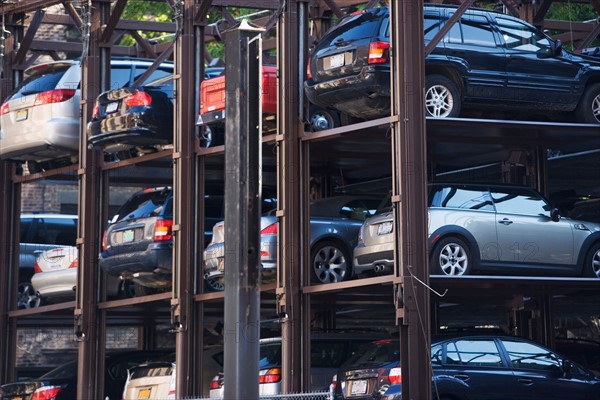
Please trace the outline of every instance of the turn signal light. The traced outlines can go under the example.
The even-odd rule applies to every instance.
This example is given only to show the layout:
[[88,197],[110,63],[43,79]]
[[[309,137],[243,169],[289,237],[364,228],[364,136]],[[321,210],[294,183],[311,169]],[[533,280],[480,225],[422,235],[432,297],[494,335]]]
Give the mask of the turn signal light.
[[369,48],[368,64],[373,64],[384,63],[388,62],[390,44],[387,42],[375,41],[377,42],[371,42]]
[[156,222],[154,232],[154,241],[166,241],[172,239],[172,229],[173,221],[166,219],[158,219]]
[[262,370],[259,373],[259,384],[268,383],[272,383],[279,382],[281,379],[281,372],[280,368],[270,368],[272,369]]

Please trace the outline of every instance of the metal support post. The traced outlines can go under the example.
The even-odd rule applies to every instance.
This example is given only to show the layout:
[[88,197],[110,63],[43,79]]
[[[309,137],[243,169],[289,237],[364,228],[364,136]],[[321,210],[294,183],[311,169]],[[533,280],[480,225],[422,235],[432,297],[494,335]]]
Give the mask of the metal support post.
[[226,86],[225,169],[225,329],[225,347],[224,372],[226,379],[224,390],[224,399],[259,399],[258,378],[260,324],[260,293],[259,289],[261,180],[261,136],[260,127],[261,115],[260,84],[262,80],[261,61],[261,33],[265,29],[244,22],[225,32]]

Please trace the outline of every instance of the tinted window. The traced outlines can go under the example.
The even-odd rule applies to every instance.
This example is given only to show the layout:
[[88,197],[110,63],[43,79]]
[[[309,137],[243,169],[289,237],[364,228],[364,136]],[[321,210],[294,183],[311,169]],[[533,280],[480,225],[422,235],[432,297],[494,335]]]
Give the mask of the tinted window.
[[439,30],[441,24],[439,16],[433,15],[426,15],[424,21],[424,36],[426,42],[430,41]]
[[[379,24],[380,22],[379,15],[375,15],[371,13],[365,13],[350,18],[335,27],[335,37],[340,37],[347,41],[372,37],[378,32]],[[330,41],[334,37],[330,38],[324,37],[322,41]]]
[[368,202],[364,202],[360,200],[355,200],[350,202],[349,202],[342,206],[339,213],[339,217],[355,220],[364,221],[368,217],[374,214],[376,210],[379,203],[378,201]]
[[461,20],[461,24],[463,37],[463,43],[472,45],[490,47],[495,47],[496,45],[492,29],[486,18],[479,16],[470,16]]
[[123,87],[129,85],[131,76],[131,67],[124,65],[120,66],[111,66],[110,82],[109,89],[115,89]]
[[119,211],[115,217],[114,222],[126,219],[132,219],[143,218],[160,215],[172,215],[172,202],[170,198],[171,190],[163,190],[161,191],[151,191],[138,194],[133,196]]
[[21,218],[20,221],[20,242],[23,243],[27,242],[28,236],[27,238],[27,233],[28,233],[32,223],[32,218]]
[[355,366],[365,366],[371,364],[378,364],[397,361],[400,361],[400,352],[399,343],[395,341],[383,340],[376,342],[367,344],[361,347],[354,356],[349,359],[345,364]]
[[526,189],[515,188],[505,191],[496,190],[491,193],[497,212],[530,215],[548,215],[549,207],[544,199],[539,196],[536,192]]
[[447,357],[446,364],[473,366],[501,366],[502,362],[500,354],[495,342],[491,339],[484,340],[459,340],[447,344]]
[[325,341],[313,340],[311,343],[311,367],[338,367],[344,360],[344,355],[345,343],[341,341],[338,342],[334,341]]
[[494,210],[493,204],[489,195],[486,189],[482,187],[461,187],[449,186],[447,187],[439,187],[431,191],[429,201],[430,207],[441,207],[492,211]]
[[496,18],[496,20],[504,42],[504,46],[509,49],[531,52],[551,53],[550,41],[543,33],[521,22],[503,18]]
[[[173,73],[173,70],[168,70],[157,68],[156,70],[151,73],[149,77],[146,78],[145,82],[150,82],[161,78],[172,77]],[[136,67],[135,76],[133,80],[134,82],[139,77],[145,72],[147,68],[145,67]],[[172,86],[173,82],[171,81],[170,85]],[[142,84],[144,84],[143,81]]]
[[259,369],[267,368],[274,366],[281,366],[281,344],[282,343],[278,342],[262,344],[261,343],[259,351],[260,352]]
[[[67,218],[43,218],[41,226],[45,234],[46,244],[51,244],[68,245],[72,246],[76,244],[77,230],[77,220],[74,218],[71,219]],[[40,241],[35,243],[41,243]]]
[[431,363],[434,365],[441,365],[443,362],[443,347],[440,343],[440,345],[436,345],[432,346],[431,353]]
[[522,369],[532,369],[550,371],[561,371],[561,361],[558,356],[543,348],[530,343],[520,342],[515,341],[503,340],[503,344],[507,351],[513,368]]
[[31,94],[35,94],[54,89],[64,74],[71,66],[69,65],[62,65],[60,66],[54,66],[40,70],[39,72],[35,72],[23,81],[15,90],[14,94],[9,99],[17,99]]

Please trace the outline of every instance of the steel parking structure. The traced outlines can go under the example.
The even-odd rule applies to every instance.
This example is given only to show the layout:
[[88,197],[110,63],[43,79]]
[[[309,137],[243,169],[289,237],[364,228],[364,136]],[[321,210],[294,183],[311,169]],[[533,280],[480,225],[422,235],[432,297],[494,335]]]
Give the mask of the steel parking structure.
[[[206,41],[222,39],[222,24],[209,24],[205,16],[216,6],[223,14],[223,25],[233,27],[236,21],[224,7],[243,7],[269,10],[268,17],[259,17],[251,22],[277,33],[264,39],[263,46],[276,50],[279,76],[277,130],[261,137],[263,178],[277,187],[279,229],[279,269],[275,281],[260,284],[260,317],[279,326],[283,337],[282,362],[284,398],[325,398],[310,392],[310,327],[352,329],[370,323],[393,327],[402,340],[403,398],[430,399],[429,334],[438,332],[443,321],[441,303],[474,303],[509,310],[513,332],[553,345],[553,314],[561,307],[573,306],[588,314],[596,312],[586,299],[598,297],[600,282],[594,279],[570,278],[473,276],[457,279],[430,277],[427,271],[425,181],[455,169],[494,164],[492,176],[504,182],[523,181],[547,194],[550,187],[564,189],[576,184],[600,187],[600,170],[594,157],[584,153],[600,147],[599,126],[564,123],[455,118],[446,120],[424,118],[421,91],[410,90],[416,82],[423,83],[423,60],[428,49],[422,45],[421,0],[389,1],[394,49],[392,111],[390,117],[317,132],[304,132],[306,105],[302,88],[311,35],[321,32],[355,5],[375,6],[380,1],[324,0],[272,0],[250,1],[220,0],[167,0],[175,15],[172,23],[129,21],[120,19],[128,0],[93,0],[77,2],[52,0],[8,1],[0,3],[0,10],[10,35],[5,36],[0,99],[5,99],[40,53],[77,52],[82,55],[80,147],[78,164],[34,174],[23,174],[22,167],[10,161],[0,161],[0,220],[5,222],[0,230],[0,316],[0,384],[11,382],[16,376],[17,331],[24,326],[72,326],[79,364],[78,399],[100,398],[108,327],[132,324],[140,327],[139,344],[150,348],[156,341],[156,325],[165,324],[174,332],[177,367],[177,398],[197,398],[205,388],[200,376],[207,329],[223,318],[227,293],[205,291],[201,266],[206,213],[204,197],[210,186],[239,171],[226,163],[224,146],[201,148],[196,123],[199,85],[207,55],[205,49]],[[342,170],[350,186],[362,180],[380,190],[380,178],[392,187],[397,237],[393,274],[320,285],[310,283],[308,236],[310,178],[321,170],[323,177]],[[125,185],[173,185],[175,199],[172,291],[120,300],[107,299],[102,275],[96,272],[101,235],[109,216],[109,198],[112,186]],[[175,66],[174,148],[121,161],[107,161],[99,150],[87,148],[85,129],[97,95],[106,87],[111,55],[146,56],[161,62],[172,56]],[[78,187],[78,217],[79,273],[76,300],[18,311],[15,306],[18,263],[18,231],[22,186],[39,182],[67,182]],[[505,1],[501,2],[508,12],[549,28],[560,25],[543,19],[552,2]],[[38,39],[35,35],[43,24],[66,24],[76,26],[82,34],[81,42],[56,42]],[[121,33],[139,31],[169,32],[175,39],[170,43],[155,44],[133,33],[138,46],[117,46],[114,41]],[[597,26],[575,26],[580,45],[589,44],[598,34]],[[574,167],[565,158],[547,159],[548,148],[581,155]],[[56,5],[64,6],[65,14],[53,15],[44,9]],[[554,302],[556,295],[569,298],[569,305]],[[461,10],[476,3],[472,0],[463,0]],[[322,192],[335,183],[323,179]],[[588,1],[600,14],[600,1]],[[592,171],[584,178],[577,170]],[[359,309],[358,317],[345,317]],[[224,326],[224,339],[232,328]],[[459,314],[451,317],[472,322]]]

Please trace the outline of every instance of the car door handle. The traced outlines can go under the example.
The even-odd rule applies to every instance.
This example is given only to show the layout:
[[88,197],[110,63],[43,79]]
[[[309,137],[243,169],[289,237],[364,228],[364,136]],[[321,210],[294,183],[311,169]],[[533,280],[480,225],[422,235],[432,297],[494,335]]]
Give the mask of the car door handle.
[[452,376],[455,378],[464,381],[466,381],[470,379],[469,375],[459,374]]
[[504,219],[497,221],[500,223],[508,226],[509,225],[513,223],[514,222],[508,219],[509,218],[504,218]]
[[519,377],[518,382],[527,386],[531,386],[533,384],[533,380],[528,378],[520,378]]

